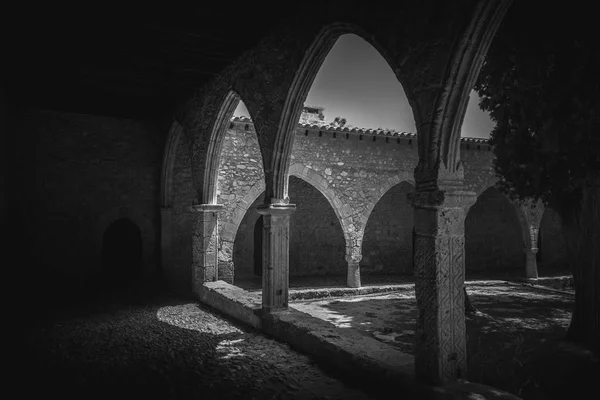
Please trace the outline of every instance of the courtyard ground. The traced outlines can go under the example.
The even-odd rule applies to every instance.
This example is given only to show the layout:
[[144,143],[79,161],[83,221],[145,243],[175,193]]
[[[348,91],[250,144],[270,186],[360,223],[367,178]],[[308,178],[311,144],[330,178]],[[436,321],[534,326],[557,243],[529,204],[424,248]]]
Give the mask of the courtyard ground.
[[[568,288],[559,283],[562,279],[546,280],[541,282],[548,286],[561,286],[561,291],[519,283],[496,280],[475,280],[466,282],[467,291],[472,302],[479,311],[467,317],[468,379],[502,389],[527,399],[559,399],[578,398],[577,392],[584,397],[587,390],[595,389],[595,380],[600,374],[598,363],[589,353],[562,341],[569,323],[574,299]],[[335,297],[323,297],[310,300],[294,300],[289,306],[329,322],[337,327],[353,329],[386,343],[406,353],[413,354],[414,330],[417,313],[413,283],[396,284],[397,291],[370,295]]]
[[10,368],[14,376],[8,383],[14,385],[17,398],[108,399],[300,399],[363,399],[376,398],[324,371],[307,356],[296,352],[287,345],[267,337],[259,332],[235,323],[193,301],[184,300],[165,295],[147,299],[110,297],[99,302],[53,310],[40,308],[31,312],[30,318],[36,316],[34,311],[43,311],[45,315],[22,326],[20,337],[19,357],[16,368]]

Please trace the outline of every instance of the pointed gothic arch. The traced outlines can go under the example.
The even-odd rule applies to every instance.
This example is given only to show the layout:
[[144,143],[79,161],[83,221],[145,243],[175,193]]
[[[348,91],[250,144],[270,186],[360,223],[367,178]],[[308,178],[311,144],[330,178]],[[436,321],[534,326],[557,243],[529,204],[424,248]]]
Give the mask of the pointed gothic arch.
[[337,22],[325,26],[319,31],[307,50],[295,74],[286,98],[276,134],[273,162],[273,182],[267,182],[267,190],[272,189],[274,198],[288,200],[288,181],[291,155],[297,122],[300,118],[302,107],[316,76],[326,57],[340,36],[347,34],[353,34],[358,36],[374,47],[377,52],[384,58],[398,79],[413,110],[413,117],[418,121],[418,113],[415,109],[417,103],[408,86],[403,85],[399,77],[399,67],[386,49],[375,40],[373,35],[357,25],[348,23]]

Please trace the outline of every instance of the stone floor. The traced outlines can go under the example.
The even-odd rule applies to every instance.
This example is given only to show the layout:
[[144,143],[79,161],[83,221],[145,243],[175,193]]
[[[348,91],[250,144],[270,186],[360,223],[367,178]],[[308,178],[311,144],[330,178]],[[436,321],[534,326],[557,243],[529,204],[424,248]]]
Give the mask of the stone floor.
[[54,311],[22,328],[18,365],[10,365],[11,375],[10,384],[14,385],[14,394],[19,398],[104,399],[137,398],[154,399],[356,399],[385,398],[366,393],[351,382],[344,381],[317,366],[310,357],[293,350],[290,346],[268,337],[257,331],[225,318],[195,301],[183,300],[166,295],[145,300],[112,298],[89,307],[78,306]]
[[[387,343],[404,352],[412,354],[414,337],[415,322],[417,315],[414,288],[413,284],[399,284],[394,292],[355,296],[321,298],[310,300],[296,300],[291,302],[290,306],[297,310],[329,322],[337,327],[357,330],[366,335]],[[570,320],[573,297],[560,293],[537,289],[529,286],[493,280],[467,281],[467,290],[471,300],[480,312],[477,316],[493,320],[496,328],[510,330],[543,329],[550,325],[567,326]]]

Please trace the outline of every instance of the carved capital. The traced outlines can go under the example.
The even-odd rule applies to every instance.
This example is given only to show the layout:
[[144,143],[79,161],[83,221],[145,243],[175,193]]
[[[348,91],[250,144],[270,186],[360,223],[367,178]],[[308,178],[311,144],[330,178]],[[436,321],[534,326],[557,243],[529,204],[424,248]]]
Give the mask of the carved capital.
[[430,169],[424,160],[420,160],[414,172],[417,192],[418,191],[458,190],[464,186],[464,168],[462,162],[458,161],[455,166],[449,168],[439,159]]
[[198,205],[193,205],[189,208],[192,212],[207,213],[218,213],[224,211],[225,209],[224,205],[218,204],[202,204]]
[[270,204],[261,205],[257,208],[257,212],[262,215],[269,216],[278,216],[291,215],[296,209],[296,204],[290,204],[272,203]]

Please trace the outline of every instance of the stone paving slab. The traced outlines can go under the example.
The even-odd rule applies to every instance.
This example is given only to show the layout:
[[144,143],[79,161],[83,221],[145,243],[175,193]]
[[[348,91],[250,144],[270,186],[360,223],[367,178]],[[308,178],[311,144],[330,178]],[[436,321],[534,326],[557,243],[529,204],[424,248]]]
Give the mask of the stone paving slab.
[[[295,309],[293,305],[287,310],[264,314],[260,309],[260,293],[248,292],[223,281],[206,283],[199,294],[200,301],[238,320],[252,325],[299,350],[308,353],[328,366],[336,368],[358,379],[366,379],[376,385],[384,385],[402,398],[435,399],[501,399],[514,400],[519,398],[505,392],[483,385],[462,381],[441,387],[432,387],[415,381],[413,357],[384,342],[368,336],[359,330],[338,327],[325,320]],[[398,290],[413,290],[405,287]]]

